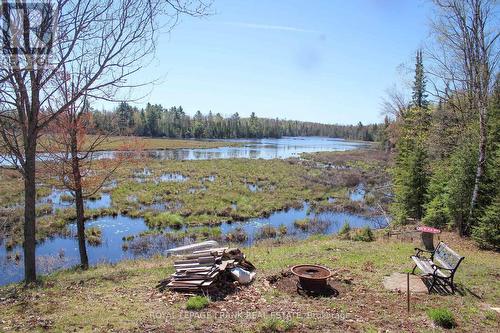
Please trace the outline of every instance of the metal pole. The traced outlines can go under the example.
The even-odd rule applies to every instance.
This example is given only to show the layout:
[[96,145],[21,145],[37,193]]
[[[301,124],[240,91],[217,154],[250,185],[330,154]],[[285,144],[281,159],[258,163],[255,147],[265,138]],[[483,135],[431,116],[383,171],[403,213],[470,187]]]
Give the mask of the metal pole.
[[407,312],[410,313],[410,275],[411,274],[407,273]]

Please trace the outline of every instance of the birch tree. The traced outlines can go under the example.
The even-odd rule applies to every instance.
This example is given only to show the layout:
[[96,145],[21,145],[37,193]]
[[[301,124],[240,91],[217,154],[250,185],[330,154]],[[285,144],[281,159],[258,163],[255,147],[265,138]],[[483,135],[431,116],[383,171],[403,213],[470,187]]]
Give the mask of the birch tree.
[[[498,70],[499,53],[498,42],[500,28],[498,24],[498,3],[494,0],[433,0],[437,11],[436,17],[431,26],[435,41],[427,50],[428,55],[431,65],[428,73],[434,88],[436,96],[447,101],[448,105],[462,111],[470,112],[476,117],[479,127],[478,157],[473,189],[469,202],[469,219],[473,218],[479,195],[480,184],[484,174],[487,154],[487,137],[489,97],[492,93],[495,74]],[[468,234],[470,230],[470,222],[459,226],[459,232],[463,235]]]

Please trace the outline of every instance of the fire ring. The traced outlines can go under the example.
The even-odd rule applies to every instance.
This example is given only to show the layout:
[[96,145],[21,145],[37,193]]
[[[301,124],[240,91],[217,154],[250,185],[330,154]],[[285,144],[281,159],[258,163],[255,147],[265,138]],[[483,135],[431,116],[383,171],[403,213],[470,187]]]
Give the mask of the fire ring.
[[291,268],[291,272],[299,278],[299,288],[307,292],[320,293],[327,289],[327,279],[331,277],[332,273],[328,268],[322,266],[316,265],[296,265]]

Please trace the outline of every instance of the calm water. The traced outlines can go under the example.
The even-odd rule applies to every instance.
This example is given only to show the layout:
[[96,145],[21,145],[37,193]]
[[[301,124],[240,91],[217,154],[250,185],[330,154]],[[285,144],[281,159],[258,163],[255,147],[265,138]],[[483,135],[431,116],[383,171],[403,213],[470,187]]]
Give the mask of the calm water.
[[[366,143],[348,141],[341,139],[336,139],[320,137],[286,137],[279,139],[236,140],[225,140],[229,142],[245,142],[244,147],[224,147],[208,149],[188,149],[166,150],[153,150],[147,152],[148,156],[156,159],[165,160],[198,160],[217,159],[243,158],[258,159],[258,158],[267,159],[297,157],[302,153],[308,153],[324,151],[342,151],[351,150],[366,146]],[[105,154],[109,154],[113,152],[102,152]]]
[[[148,156],[162,160],[197,160],[238,158],[265,159],[298,157],[301,153],[327,151],[345,151],[367,146],[363,143],[319,137],[291,137],[279,139],[240,140],[226,140],[230,141],[245,141],[245,147],[224,147],[212,149],[187,149],[147,151]],[[156,253],[163,253],[166,249],[194,242],[191,238],[173,242],[162,236],[140,237],[131,242],[128,249],[122,249],[124,237],[137,235],[149,229],[142,218],[132,218],[122,215],[115,217],[103,217],[87,222],[87,226],[98,226],[102,232],[102,246],[87,246],[91,264],[103,262],[115,262],[125,259],[150,256]],[[344,213],[331,213],[318,216],[324,222],[317,230],[302,231],[293,226],[295,220],[315,216],[308,213],[309,208],[306,203],[303,208],[276,212],[265,218],[252,219],[248,221],[229,224],[225,223],[220,226],[223,236],[240,228],[248,234],[248,238],[243,245],[251,245],[264,225],[276,227],[286,226],[288,235],[300,238],[306,237],[312,233],[322,233],[327,234],[336,233],[345,221],[349,222],[353,227],[370,226],[376,228],[385,225],[383,218],[370,218]],[[37,245],[37,270],[43,274],[78,264],[79,258],[77,240],[73,237],[62,237],[56,236]],[[22,248],[18,246],[8,252],[4,244],[0,244],[0,285],[23,280],[23,267]],[[51,195],[41,200],[40,204],[51,202],[54,210],[60,208],[66,208],[74,204],[61,200],[61,196],[67,192],[54,189]],[[99,200],[86,201],[86,209],[106,208],[111,206],[111,198],[109,194],[103,194]],[[179,175],[165,174],[160,181],[183,181]],[[359,188],[352,195],[354,200],[362,200],[364,189]],[[109,158],[114,156],[116,152],[99,152],[100,158]],[[69,225],[70,232],[75,234],[75,225]],[[0,156],[0,165],[7,163]],[[41,153],[40,159],[48,158]]]
[[[161,160],[192,160],[225,159],[234,158],[267,159],[297,157],[302,153],[308,153],[324,151],[342,151],[351,150],[367,146],[367,143],[349,141],[341,139],[328,138],[324,137],[286,137],[278,139],[250,139],[218,140],[216,141],[237,142],[243,142],[245,146],[239,147],[225,147],[206,149],[185,149],[163,150],[149,150],[144,152],[148,157]],[[110,151],[95,152],[95,156],[99,158],[112,158],[122,152]],[[0,166],[4,166],[9,165],[9,160],[0,155]],[[46,154],[38,154],[39,160],[47,160],[51,157]]]
[[[124,237],[131,236],[136,236],[142,232],[149,230],[142,218],[133,218],[126,216],[120,215],[116,217],[101,217],[86,223],[86,227],[97,226],[102,230],[102,246],[87,246],[90,263],[95,264],[105,262],[111,263],[126,259],[139,258],[146,258],[156,254],[163,254],[167,249],[196,242],[192,239],[186,238],[179,241],[172,241],[163,235],[158,235],[146,237],[136,237],[133,241],[127,242],[129,249],[123,249]],[[256,218],[243,222],[224,223],[218,227],[222,232],[222,237],[238,229],[244,230],[248,237],[241,245],[250,245],[257,239],[263,226],[271,226],[277,229],[282,225],[287,228],[287,235],[299,238],[304,238],[312,234],[331,234],[336,233],[346,221],[353,227],[369,226],[373,228],[385,227],[386,223],[383,217],[370,218],[348,213],[324,213],[317,215],[310,213],[308,203],[301,208],[275,212],[266,218]],[[63,268],[68,268],[79,263],[78,243],[74,237],[54,237],[37,245],[37,268],[40,273],[45,274]],[[23,271],[22,248],[19,246],[8,252],[4,246],[0,246],[0,285],[21,281],[23,277]],[[308,231],[302,231],[294,226],[295,220],[307,218],[312,218],[316,217],[322,221],[321,225]],[[76,225],[70,225],[71,234],[76,234]],[[16,253],[21,255],[16,261]],[[167,228],[165,232],[172,231]]]

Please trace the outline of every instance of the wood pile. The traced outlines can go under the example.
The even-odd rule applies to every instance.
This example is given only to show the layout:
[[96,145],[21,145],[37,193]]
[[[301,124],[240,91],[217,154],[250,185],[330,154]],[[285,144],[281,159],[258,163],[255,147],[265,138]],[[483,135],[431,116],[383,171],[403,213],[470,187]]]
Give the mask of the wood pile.
[[245,259],[245,255],[237,248],[230,249],[228,248],[213,248],[211,249],[195,251],[174,262],[174,267],[176,271],[168,280],[165,287],[171,290],[189,292],[200,292],[214,287],[221,277],[227,278],[231,269],[239,267],[249,271],[255,270],[255,267]]

